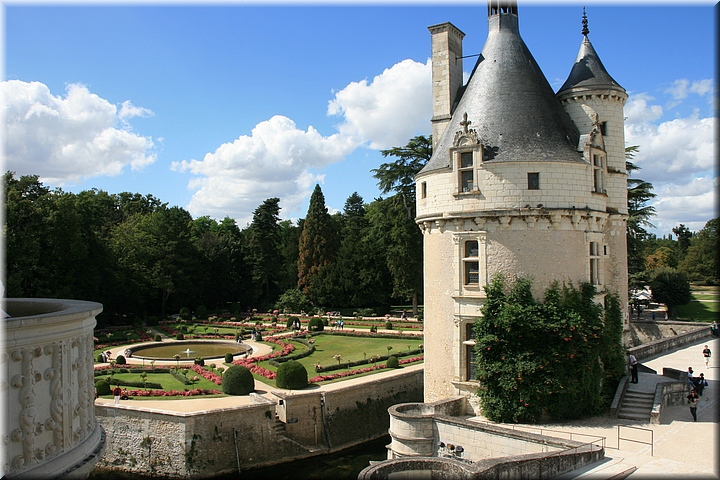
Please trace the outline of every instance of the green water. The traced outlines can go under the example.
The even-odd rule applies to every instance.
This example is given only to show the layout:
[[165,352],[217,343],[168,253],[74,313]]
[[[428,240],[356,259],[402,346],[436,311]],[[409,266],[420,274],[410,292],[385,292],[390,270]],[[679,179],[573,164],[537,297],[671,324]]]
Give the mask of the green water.
[[245,345],[229,342],[179,342],[175,343],[148,347],[139,347],[133,350],[133,356],[138,358],[173,359],[174,355],[180,355],[180,360],[187,359],[193,359],[197,357],[209,358],[218,357],[223,357],[227,353],[231,353],[235,355],[240,354],[245,352],[247,348]]
[[[262,468],[243,470],[239,473],[228,474],[212,478],[216,480],[324,480],[356,480],[360,471],[369,466],[369,462],[387,459],[387,452],[386,447],[390,442],[390,436],[384,436],[378,439],[339,452]],[[154,477],[136,474],[120,473],[105,473],[101,475],[90,475],[88,480],[146,480]]]

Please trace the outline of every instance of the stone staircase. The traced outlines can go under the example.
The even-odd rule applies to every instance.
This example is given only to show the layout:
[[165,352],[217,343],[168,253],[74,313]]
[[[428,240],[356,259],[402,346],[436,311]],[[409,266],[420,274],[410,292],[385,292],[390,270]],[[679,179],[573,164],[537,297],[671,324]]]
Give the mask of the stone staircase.
[[650,392],[646,392],[628,389],[625,393],[622,403],[618,409],[617,418],[626,419],[648,422],[651,414],[654,401],[654,393]]

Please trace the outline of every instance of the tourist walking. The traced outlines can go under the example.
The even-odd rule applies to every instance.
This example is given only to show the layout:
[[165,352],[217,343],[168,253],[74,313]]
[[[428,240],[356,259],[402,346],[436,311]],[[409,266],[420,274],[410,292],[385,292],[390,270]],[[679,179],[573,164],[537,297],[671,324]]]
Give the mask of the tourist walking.
[[703,374],[702,372],[695,382],[695,388],[699,396],[701,396],[705,387],[706,385],[707,387],[707,381],[704,376],[704,372]]
[[697,406],[700,399],[694,388],[687,397],[691,414],[695,422],[697,422]]
[[692,368],[693,367],[688,367],[687,375],[687,379],[690,385],[691,390],[692,389],[694,388],[694,384],[693,377],[694,372]]
[[113,390],[114,399],[114,403],[119,405],[121,393],[121,388],[118,386],[116,386]]
[[705,345],[703,351],[702,351],[705,361],[705,366],[709,366],[709,362],[711,357],[711,351],[708,346],[709,345]]
[[637,366],[638,362],[635,356],[631,353],[627,351],[629,367],[631,376],[631,383],[638,384],[638,375]]
[[712,325],[711,326],[711,332],[714,337],[720,336],[720,334],[718,331],[718,326],[716,321],[713,321]]

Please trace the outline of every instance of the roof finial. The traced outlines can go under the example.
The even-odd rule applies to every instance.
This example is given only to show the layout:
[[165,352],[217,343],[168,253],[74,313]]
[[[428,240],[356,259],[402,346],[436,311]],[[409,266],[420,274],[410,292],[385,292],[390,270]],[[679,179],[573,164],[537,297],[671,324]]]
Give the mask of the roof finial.
[[586,14],[585,10],[585,6],[583,6],[583,17],[582,22],[583,28],[581,33],[585,36],[589,35],[588,23]]

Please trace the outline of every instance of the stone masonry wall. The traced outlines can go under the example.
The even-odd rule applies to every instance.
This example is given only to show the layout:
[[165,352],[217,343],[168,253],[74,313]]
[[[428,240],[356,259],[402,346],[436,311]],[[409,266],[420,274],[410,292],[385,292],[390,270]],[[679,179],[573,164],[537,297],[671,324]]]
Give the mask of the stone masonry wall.
[[267,466],[347,448],[387,434],[389,422],[388,406],[399,402],[422,401],[422,368],[406,372],[400,370],[366,382],[341,384],[322,395],[316,390],[285,392],[279,395],[287,409],[283,414],[288,423],[282,424],[276,417],[277,403],[255,395],[256,404],[190,413],[180,413],[130,407],[126,405],[95,405],[96,417],[107,433],[105,453],[96,466],[96,473],[119,471],[137,473],[141,477],[192,478],[207,478],[257,467]]

